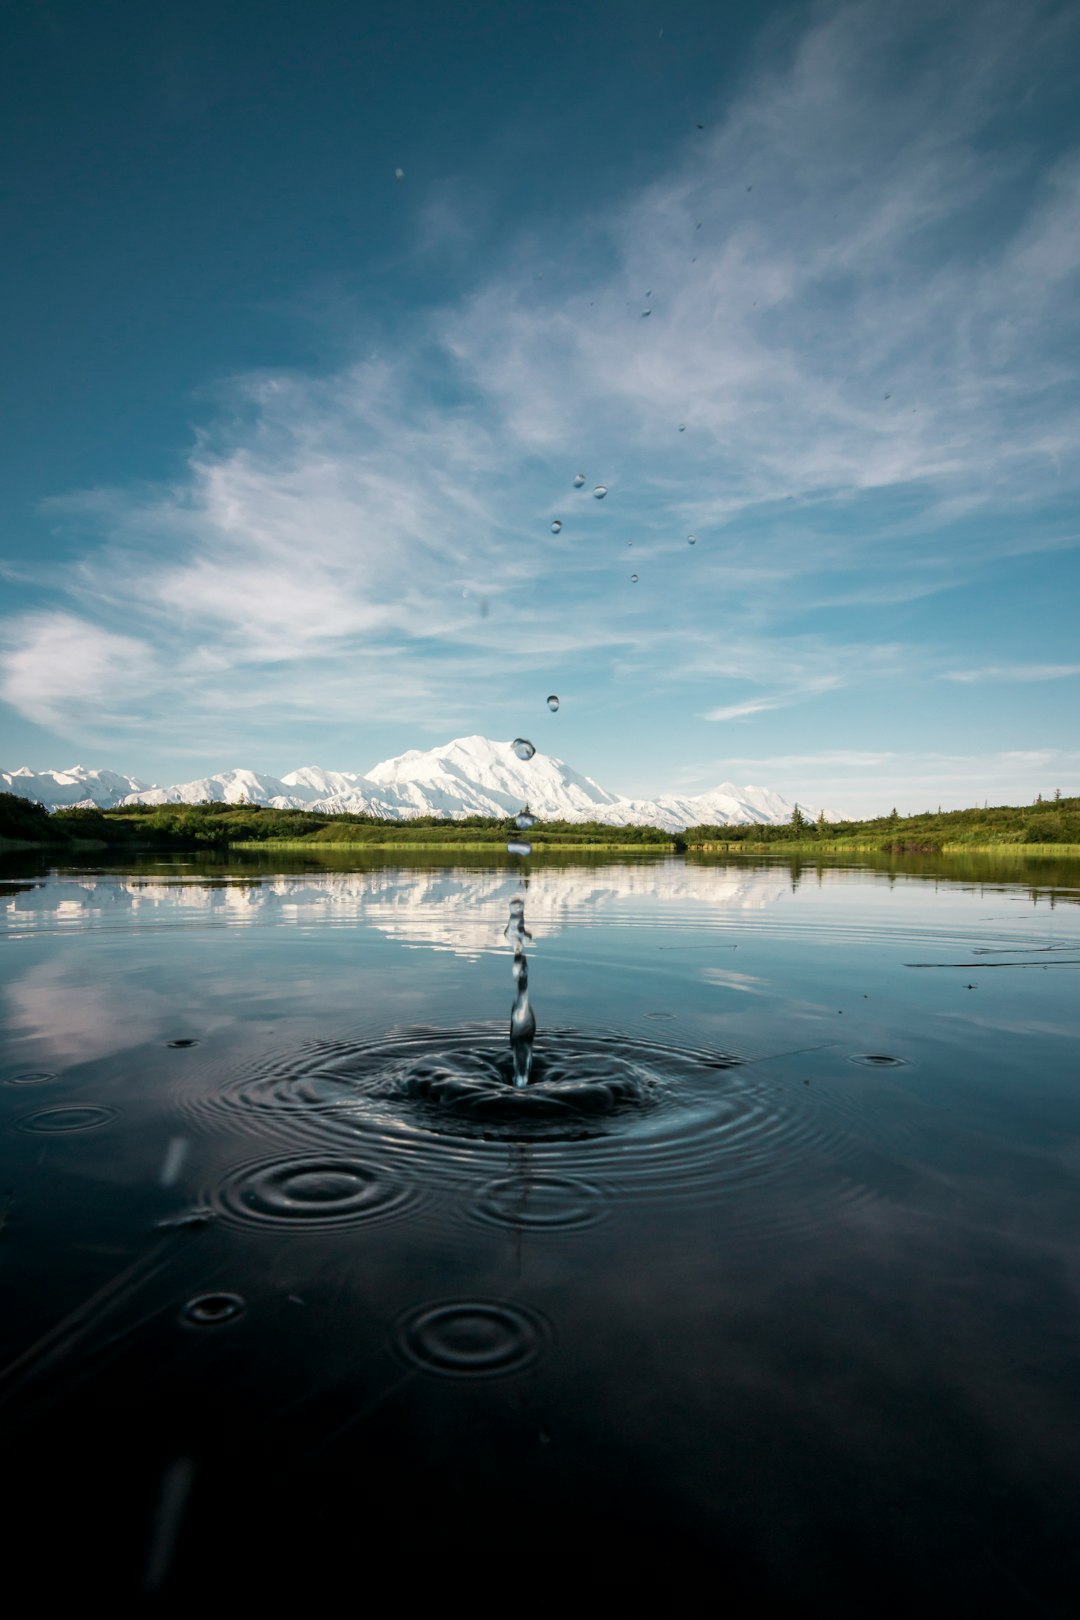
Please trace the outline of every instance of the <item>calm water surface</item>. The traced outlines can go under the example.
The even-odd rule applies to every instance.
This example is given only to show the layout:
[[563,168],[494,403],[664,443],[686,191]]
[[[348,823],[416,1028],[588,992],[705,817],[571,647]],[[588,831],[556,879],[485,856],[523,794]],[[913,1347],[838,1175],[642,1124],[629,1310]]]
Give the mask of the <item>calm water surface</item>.
[[610,1600],[705,1573],[724,1602],[849,1612],[1075,1613],[1079,1460],[1080,869],[1048,864],[910,862],[906,870],[662,858],[530,861],[526,889],[537,1084],[516,1098],[508,1084],[509,952],[502,935],[522,866],[498,857],[355,864],[330,856],[321,864],[147,859],[138,870],[9,867],[0,875],[4,1032],[0,1069],[0,1263],[7,1307],[0,1322],[0,1433],[16,1501],[5,1511],[9,1540],[56,1590],[106,1590],[116,1599],[303,1593],[318,1601],[344,1578],[364,1602],[388,1582],[405,1598],[441,1597],[463,1580],[487,1602],[543,1589]]

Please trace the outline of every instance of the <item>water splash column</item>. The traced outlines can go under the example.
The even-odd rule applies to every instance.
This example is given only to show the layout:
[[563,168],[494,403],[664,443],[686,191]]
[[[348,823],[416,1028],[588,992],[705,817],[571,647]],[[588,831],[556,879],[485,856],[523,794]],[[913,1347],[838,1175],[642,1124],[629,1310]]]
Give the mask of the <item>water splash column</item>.
[[518,896],[510,901],[510,914],[505,935],[515,948],[512,970],[515,985],[515,996],[511,1011],[510,1040],[513,1058],[513,1084],[520,1089],[528,1085],[531,1071],[536,1024],[535,1014],[530,1004],[528,990],[528,964],[523,945],[532,938],[525,926],[524,901]]
[[[510,1040],[513,1058],[513,1084],[518,1089],[528,1085],[532,1066],[536,1021],[528,993],[528,964],[523,945],[532,938],[526,930],[524,900],[516,895],[510,902],[510,916],[503,936],[513,945],[514,957],[512,971],[515,984],[515,996],[511,1011]],[[526,738],[518,737],[511,744],[512,750],[519,759],[527,762],[535,753],[535,745]],[[532,851],[530,843],[525,839],[511,840],[507,844],[508,853],[527,857]],[[515,819],[517,829],[526,833],[535,820],[526,808]],[[558,708],[558,698],[553,695],[548,701],[550,707]]]

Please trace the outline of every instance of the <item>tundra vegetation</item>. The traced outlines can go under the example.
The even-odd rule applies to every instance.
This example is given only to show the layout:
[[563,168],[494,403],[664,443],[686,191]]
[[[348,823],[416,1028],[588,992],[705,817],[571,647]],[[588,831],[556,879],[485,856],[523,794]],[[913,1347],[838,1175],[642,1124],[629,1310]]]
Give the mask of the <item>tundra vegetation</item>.
[[[402,821],[361,814],[332,814],[221,803],[122,806],[107,810],[84,807],[49,811],[43,806],[10,793],[0,793],[0,841],[7,844],[180,849],[272,845],[389,848],[495,848],[517,834],[512,818],[472,816],[459,820],[428,816]],[[697,826],[677,834],[650,826],[617,827],[593,821],[538,820],[527,836],[535,848],[601,848],[776,853],[792,850],[917,854],[1020,846],[1028,852],[1041,845],[1063,854],[1070,845],[1080,855],[1080,798],[1053,794],[1026,806],[999,806],[901,816],[896,812],[865,820],[811,820],[797,807],[788,823]]]

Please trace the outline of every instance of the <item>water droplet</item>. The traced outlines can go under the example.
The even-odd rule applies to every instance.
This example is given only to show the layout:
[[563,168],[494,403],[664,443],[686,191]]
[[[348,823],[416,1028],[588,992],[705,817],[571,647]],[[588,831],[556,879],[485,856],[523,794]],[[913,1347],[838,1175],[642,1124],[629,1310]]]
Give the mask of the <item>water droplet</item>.
[[237,1294],[221,1292],[197,1296],[186,1303],[180,1313],[183,1321],[195,1326],[214,1326],[234,1320],[246,1310],[245,1300]]
[[578,472],[573,479],[573,484],[575,488],[580,488],[585,484],[586,480],[584,473]]
[[637,583],[639,578],[638,573],[633,573],[630,577],[630,583]]
[[520,737],[514,739],[511,745],[512,750],[518,758],[524,761],[528,761],[534,756],[536,751],[535,746],[527,739]]
[[688,544],[692,546],[696,544],[696,535],[690,534],[688,537]]
[[598,484],[593,491],[594,498],[601,500],[607,495],[608,491],[607,487],[601,484]]
[[547,698],[547,705],[550,711],[554,712],[558,711],[560,704],[560,700],[556,694],[550,694]]
[[652,312],[650,308],[646,308],[641,311],[641,317],[644,318],[650,316]]
[[883,397],[884,397],[885,401],[891,398],[891,394],[889,393],[885,393]]
[[536,818],[524,810],[515,817],[515,825],[521,830],[527,830],[535,824]]
[[685,424],[679,424],[678,429],[679,433],[685,432]]
[[513,855],[522,856],[528,856],[532,854],[532,845],[528,842],[520,840],[511,840],[507,842],[507,852]]
[[405,176],[403,168],[397,167],[394,172],[395,179],[399,182],[403,180]]
[[551,531],[554,535],[560,533],[563,526],[561,520],[556,519],[551,522]]

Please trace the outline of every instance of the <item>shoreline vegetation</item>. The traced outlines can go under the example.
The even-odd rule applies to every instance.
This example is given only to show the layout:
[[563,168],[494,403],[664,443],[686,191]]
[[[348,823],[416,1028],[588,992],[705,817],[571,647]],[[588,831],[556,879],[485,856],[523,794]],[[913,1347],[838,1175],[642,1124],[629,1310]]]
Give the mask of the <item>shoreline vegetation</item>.
[[[428,850],[495,851],[520,835],[512,818],[469,817],[459,820],[428,816],[398,822],[359,814],[329,814],[222,803],[121,806],[110,810],[81,807],[49,812],[44,806],[10,793],[0,793],[0,849],[190,849]],[[605,850],[648,853],[753,854],[884,854],[907,855],[1014,852],[1019,855],[1080,856],[1080,798],[1056,795],[1027,806],[1001,806],[903,816],[897,814],[865,820],[811,821],[796,809],[791,820],[782,824],[716,825],[692,827],[676,835],[655,827],[619,827],[597,822],[537,821],[526,836],[536,852]]]

